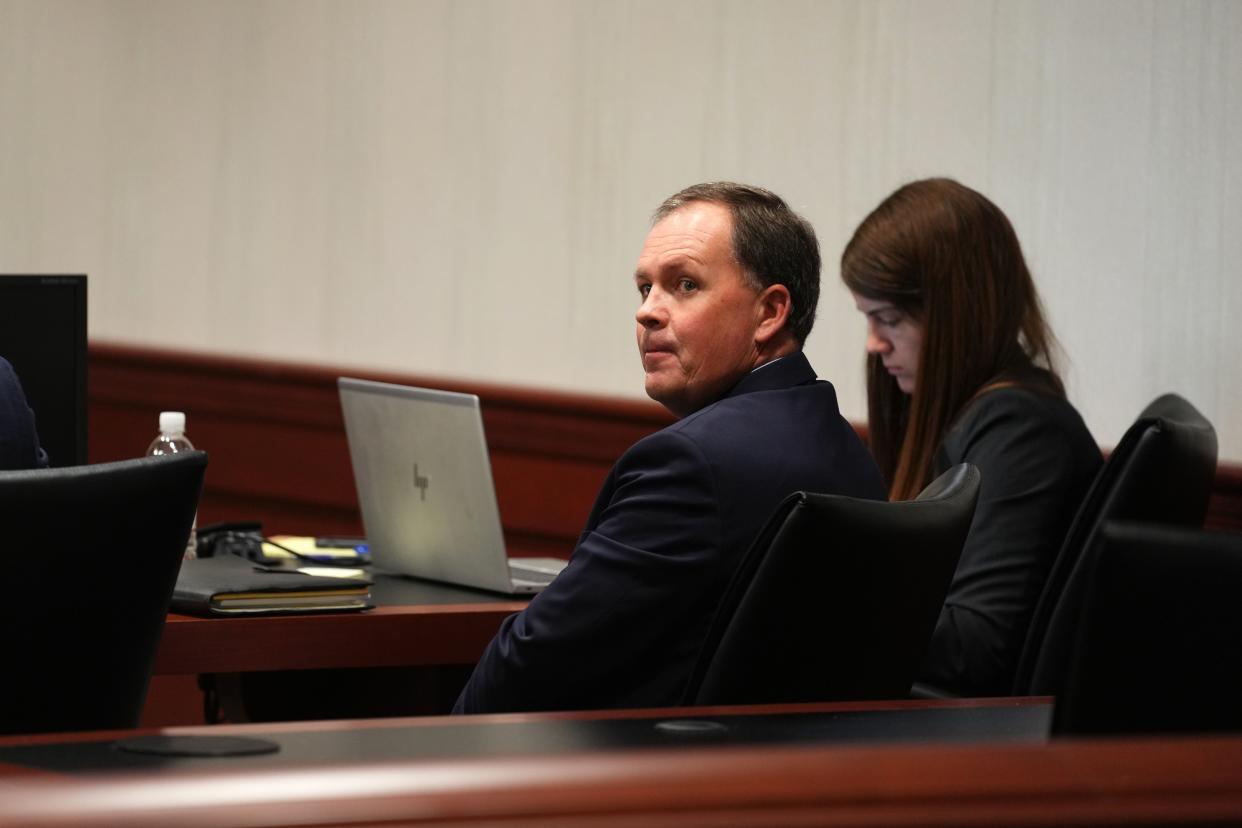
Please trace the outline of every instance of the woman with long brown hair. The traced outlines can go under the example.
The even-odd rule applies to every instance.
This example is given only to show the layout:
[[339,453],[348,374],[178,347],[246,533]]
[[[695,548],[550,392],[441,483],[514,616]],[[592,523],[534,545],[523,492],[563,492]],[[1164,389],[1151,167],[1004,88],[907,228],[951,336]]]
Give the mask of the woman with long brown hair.
[[867,320],[867,384],[871,448],[895,500],[911,499],[939,473],[962,461],[980,468],[982,488],[974,522],[934,634],[921,681],[963,695],[1008,694],[1031,614],[1068,525],[1101,464],[1100,451],[1066,395],[1053,359],[1055,346],[1016,235],[1004,213],[981,194],[950,179],[928,179],[906,184],[883,201],[858,227],[842,255],[841,276]]

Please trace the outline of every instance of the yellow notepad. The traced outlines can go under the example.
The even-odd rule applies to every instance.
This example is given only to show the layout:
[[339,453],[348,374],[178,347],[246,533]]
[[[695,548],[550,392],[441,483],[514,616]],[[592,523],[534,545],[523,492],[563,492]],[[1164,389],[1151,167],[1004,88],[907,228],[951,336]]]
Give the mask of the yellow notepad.
[[359,555],[355,547],[318,547],[314,536],[275,535],[262,544],[262,552],[265,557],[275,559],[295,557],[291,552],[301,556],[306,556],[323,560],[342,561],[357,559]]

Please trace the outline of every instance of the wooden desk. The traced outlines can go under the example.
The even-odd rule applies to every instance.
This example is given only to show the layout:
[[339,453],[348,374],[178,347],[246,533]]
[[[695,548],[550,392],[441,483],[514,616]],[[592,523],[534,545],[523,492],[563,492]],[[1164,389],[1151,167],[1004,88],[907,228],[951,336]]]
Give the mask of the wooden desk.
[[[172,614],[165,624],[142,721],[146,727],[204,723],[203,702],[197,679],[198,674],[257,673],[263,671],[321,670],[373,668],[435,668],[474,664],[504,618],[526,606],[523,599],[376,573],[372,592],[377,608],[360,613],[221,618],[203,618]],[[431,696],[418,701],[411,693],[411,705],[390,713],[442,712],[445,708],[434,675],[420,682]],[[334,711],[335,716],[365,714],[354,711]],[[465,678],[443,677],[446,686]]]
[[474,664],[504,618],[526,606],[525,600],[376,573],[373,591],[376,609],[360,613],[224,618],[199,618],[173,614],[168,617],[153,671],[157,675],[180,675],[275,670]]
[[[720,709],[695,712],[731,730],[661,733],[654,725],[688,711],[631,711],[620,715],[567,714],[418,719],[176,730],[184,733],[258,736],[281,744],[281,755],[234,760],[155,760],[144,767],[110,747],[112,733],[19,737],[0,739],[0,824],[42,826],[341,826],[408,825],[607,826],[630,825],[964,825],[1026,826],[1235,824],[1242,820],[1242,737],[1060,741],[1049,743],[1029,727],[1038,720],[1039,702],[993,701]],[[945,723],[968,724],[975,715],[1018,726],[1009,738],[979,738]],[[840,738],[843,731],[868,720],[902,724],[877,740]]]
[[116,731],[103,734],[42,734],[0,738],[0,764],[72,774],[143,770],[177,773],[222,769],[225,765],[253,769],[301,765],[404,760],[433,760],[612,752],[658,747],[730,747],[779,744],[1044,743],[1051,723],[1051,702],[1046,698],[990,699],[920,700],[624,710],[296,722],[163,729],[163,734],[208,736],[237,735],[265,739],[279,746],[279,753],[222,759],[166,757],[116,751],[112,742],[144,731]]

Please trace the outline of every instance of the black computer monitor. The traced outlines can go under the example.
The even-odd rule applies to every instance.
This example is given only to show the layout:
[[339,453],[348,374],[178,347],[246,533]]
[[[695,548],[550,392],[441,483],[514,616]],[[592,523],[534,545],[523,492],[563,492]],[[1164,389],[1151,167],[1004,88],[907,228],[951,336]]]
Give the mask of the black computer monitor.
[[11,363],[18,375],[35,416],[41,444],[47,453],[52,466],[80,465],[87,463],[87,280],[85,275],[0,275],[0,355]]

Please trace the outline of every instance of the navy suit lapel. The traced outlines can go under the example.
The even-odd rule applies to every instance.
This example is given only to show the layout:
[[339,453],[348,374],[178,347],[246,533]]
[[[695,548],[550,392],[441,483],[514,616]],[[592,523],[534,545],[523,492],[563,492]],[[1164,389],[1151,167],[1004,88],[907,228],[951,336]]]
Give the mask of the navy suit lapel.
[[[721,399],[762,391],[780,390],[814,383],[817,379],[815,372],[803,352],[798,351],[748,373]],[[613,464],[597,496],[583,532],[579,538],[579,544],[598,524],[601,512],[612,500],[616,487],[617,464]],[[835,397],[830,395],[829,399],[835,404]],[[670,428],[676,428],[678,423],[674,423]]]
[[797,351],[752,371],[745,376],[726,394],[725,398],[758,391],[777,390],[811,383],[816,380],[816,374],[802,351]]

